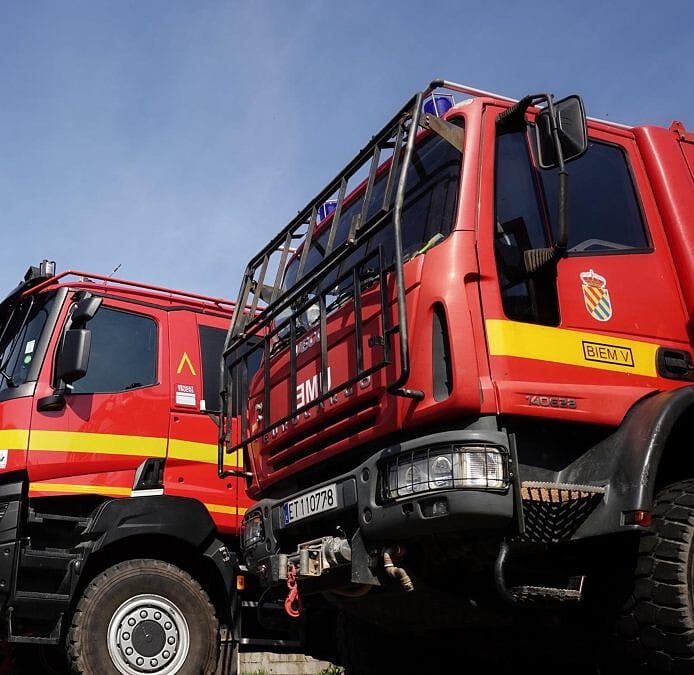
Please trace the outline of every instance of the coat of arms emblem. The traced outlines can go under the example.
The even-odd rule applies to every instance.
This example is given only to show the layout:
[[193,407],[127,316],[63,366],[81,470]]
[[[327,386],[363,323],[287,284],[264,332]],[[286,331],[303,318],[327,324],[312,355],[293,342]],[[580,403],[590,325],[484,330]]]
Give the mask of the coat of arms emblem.
[[592,269],[580,274],[583,295],[586,308],[591,316],[595,319],[602,322],[608,321],[612,316],[612,308],[606,279],[595,273]]

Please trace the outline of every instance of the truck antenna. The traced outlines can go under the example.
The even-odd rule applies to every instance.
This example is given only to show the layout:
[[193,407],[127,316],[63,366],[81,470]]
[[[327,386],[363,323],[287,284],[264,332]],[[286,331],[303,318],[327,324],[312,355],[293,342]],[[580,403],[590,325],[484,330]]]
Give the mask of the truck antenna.
[[112,271],[108,276],[108,278],[110,278],[121,268],[122,264],[123,263],[119,263]]

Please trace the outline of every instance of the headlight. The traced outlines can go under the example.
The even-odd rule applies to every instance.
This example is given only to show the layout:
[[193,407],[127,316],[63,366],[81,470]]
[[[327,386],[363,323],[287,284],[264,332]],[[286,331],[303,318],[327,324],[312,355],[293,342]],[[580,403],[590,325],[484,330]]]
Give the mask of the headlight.
[[399,454],[387,463],[384,484],[384,498],[392,499],[430,491],[448,489],[505,489],[508,484],[507,454],[500,448],[484,446],[449,446]]
[[243,549],[247,549],[264,540],[265,537],[263,519],[260,511],[254,511],[244,517],[241,528],[241,544]]

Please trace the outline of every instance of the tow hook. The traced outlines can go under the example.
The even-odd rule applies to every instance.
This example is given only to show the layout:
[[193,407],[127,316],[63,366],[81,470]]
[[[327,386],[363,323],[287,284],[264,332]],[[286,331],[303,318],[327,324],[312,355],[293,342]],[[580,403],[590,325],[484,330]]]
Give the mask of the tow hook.
[[414,585],[404,568],[395,565],[392,559],[400,560],[404,555],[404,550],[401,546],[387,547],[383,553],[383,564],[385,573],[391,578],[399,582],[405,592],[410,592],[414,590]]
[[287,584],[289,591],[284,603],[284,607],[287,614],[292,618],[298,618],[301,614],[303,610],[302,602],[299,594],[297,578],[297,570],[293,563],[290,563],[288,567]]

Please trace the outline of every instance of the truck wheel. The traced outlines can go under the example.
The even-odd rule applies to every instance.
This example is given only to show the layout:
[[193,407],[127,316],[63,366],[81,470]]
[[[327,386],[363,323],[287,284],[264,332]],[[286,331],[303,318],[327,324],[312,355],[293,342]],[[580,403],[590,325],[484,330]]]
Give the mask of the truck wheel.
[[174,565],[153,559],[142,559],[115,564],[93,580],[85,590],[73,616],[67,639],[68,659],[75,673],[86,675],[209,675],[215,672],[218,652],[218,622],[207,594],[191,576]]
[[653,507],[651,531],[643,534],[640,543],[633,591],[617,624],[618,659],[627,659],[652,672],[694,673],[694,480],[685,480],[670,485],[657,494]]

